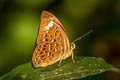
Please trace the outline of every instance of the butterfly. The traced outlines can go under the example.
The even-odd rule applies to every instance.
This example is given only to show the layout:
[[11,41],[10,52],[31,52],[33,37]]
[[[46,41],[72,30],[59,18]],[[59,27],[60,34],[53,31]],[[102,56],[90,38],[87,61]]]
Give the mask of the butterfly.
[[74,61],[75,63],[73,49],[75,49],[75,43],[73,43],[85,36],[91,32],[92,32],[92,30],[87,33],[84,35],[78,38],[74,41],[71,44],[68,38],[67,34],[63,26],[57,18],[51,13],[47,11],[43,11],[41,15],[41,22],[38,30],[38,34],[36,39],[35,46],[33,51],[32,62],[34,67],[45,67],[49,65],[51,65],[57,62],[58,61],[60,61],[59,65],[61,64],[62,60],[66,59],[67,57],[72,56],[73,63]]

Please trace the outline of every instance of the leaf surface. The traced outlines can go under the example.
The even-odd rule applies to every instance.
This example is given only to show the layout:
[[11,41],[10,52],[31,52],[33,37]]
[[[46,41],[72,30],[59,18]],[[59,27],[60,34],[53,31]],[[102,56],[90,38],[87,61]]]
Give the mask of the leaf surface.
[[35,68],[33,66],[31,62],[24,64],[21,65],[17,67],[10,72],[4,75],[0,78],[0,80],[63,80],[78,79],[93,75],[99,74],[109,70],[115,71],[119,70],[118,69],[111,65],[106,63],[102,58],[88,57],[74,57],[76,61],[76,63],[73,63],[70,56],[70,58],[68,58],[64,60],[63,61],[59,67],[58,68],[58,64],[59,62],[56,63],[47,67]]

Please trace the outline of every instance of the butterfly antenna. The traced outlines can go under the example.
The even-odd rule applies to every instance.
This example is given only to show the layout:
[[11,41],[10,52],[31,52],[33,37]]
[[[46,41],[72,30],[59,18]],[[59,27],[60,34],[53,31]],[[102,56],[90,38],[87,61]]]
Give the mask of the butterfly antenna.
[[84,34],[73,41],[72,43],[74,43],[79,40],[80,40],[92,32],[94,31],[92,29],[89,31],[85,34]]

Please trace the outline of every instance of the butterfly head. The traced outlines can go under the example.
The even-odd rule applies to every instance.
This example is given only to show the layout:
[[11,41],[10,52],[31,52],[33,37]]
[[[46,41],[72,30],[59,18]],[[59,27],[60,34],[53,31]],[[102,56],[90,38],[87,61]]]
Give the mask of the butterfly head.
[[71,49],[75,49],[75,43],[73,41],[71,44]]

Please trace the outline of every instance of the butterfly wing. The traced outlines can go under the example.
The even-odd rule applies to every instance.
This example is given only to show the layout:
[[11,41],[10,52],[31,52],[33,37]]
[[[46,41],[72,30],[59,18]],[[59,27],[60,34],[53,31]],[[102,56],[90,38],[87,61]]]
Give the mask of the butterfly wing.
[[43,11],[41,17],[41,21],[39,29],[38,34],[36,41],[36,45],[34,50],[33,52],[32,61],[34,66],[37,67],[44,67],[52,64],[60,60],[65,59],[65,58],[70,56],[71,55],[69,51],[70,51],[70,44],[68,38],[66,34],[66,32],[64,28],[57,18],[52,14],[46,11]]

